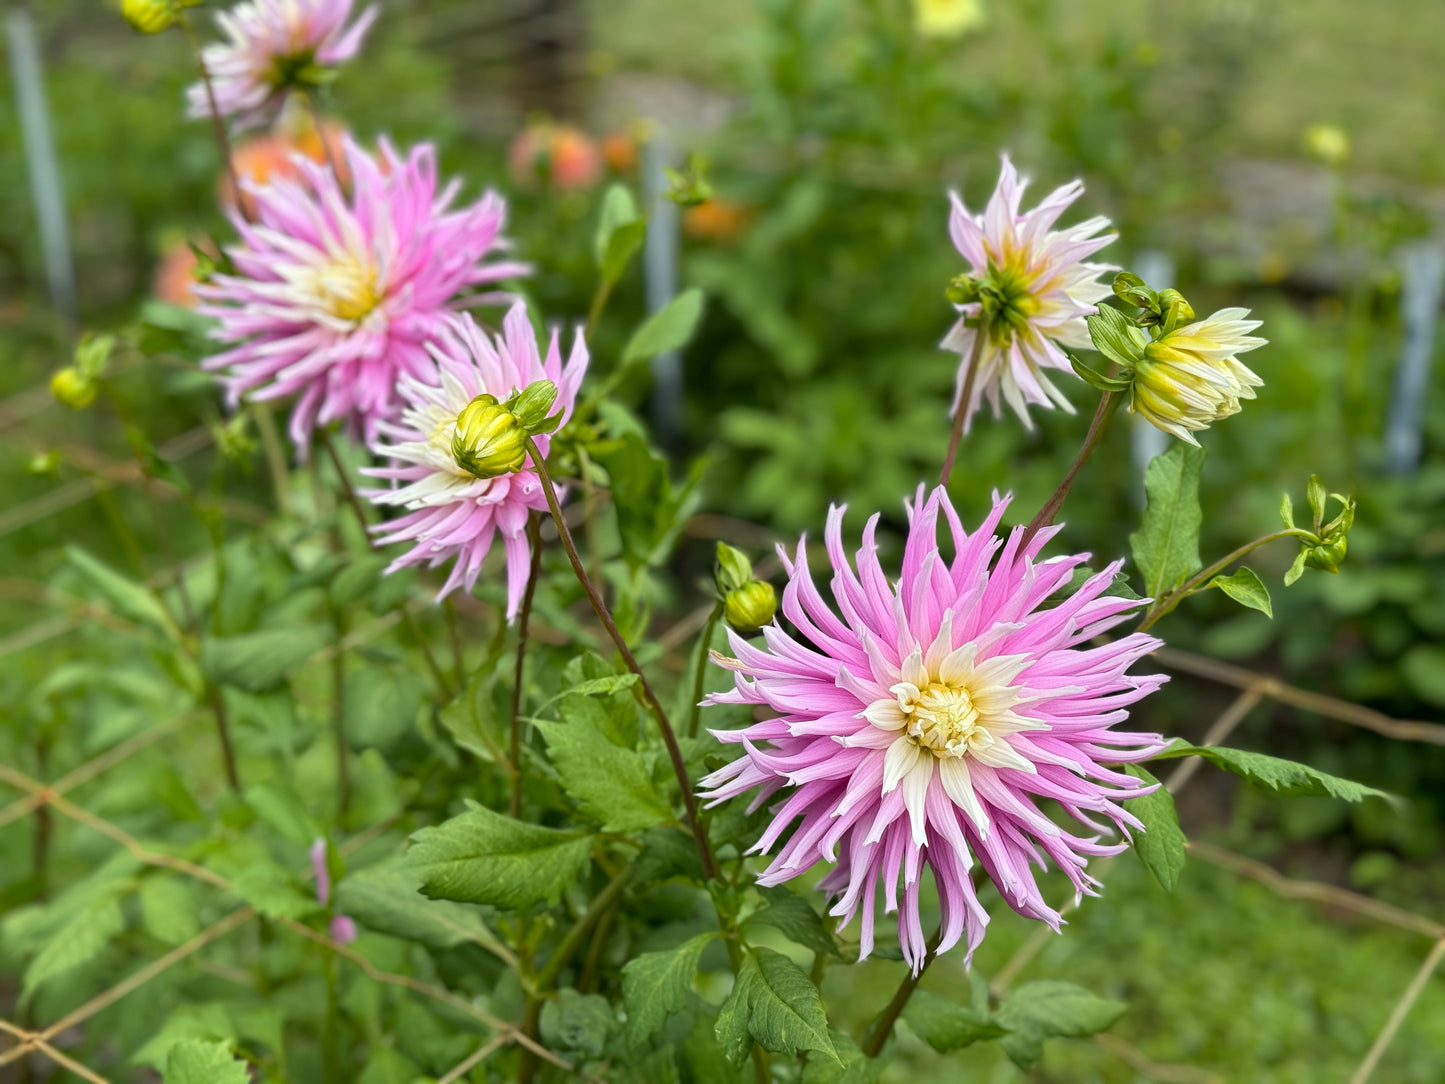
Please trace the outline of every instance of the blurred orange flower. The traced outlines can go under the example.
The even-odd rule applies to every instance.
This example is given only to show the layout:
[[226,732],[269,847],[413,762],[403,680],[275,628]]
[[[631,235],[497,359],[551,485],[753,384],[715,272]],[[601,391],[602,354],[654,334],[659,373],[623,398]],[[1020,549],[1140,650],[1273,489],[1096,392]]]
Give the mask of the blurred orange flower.
[[508,163],[513,180],[520,186],[529,187],[540,177],[557,190],[568,191],[589,188],[599,180],[603,160],[596,141],[574,126],[541,121],[529,125],[515,137],[509,150]]
[[[297,175],[293,156],[299,154],[315,162],[332,164],[343,186],[350,185],[350,174],[342,148],[346,128],[338,122],[323,118],[319,127],[307,113],[285,116],[268,132],[250,137],[236,144],[232,153],[232,161],[237,179],[260,184]],[[223,173],[219,183],[219,199],[225,207],[235,205],[230,176]],[[255,214],[254,200],[243,192],[242,210],[249,218]]]
[[695,239],[723,243],[731,242],[739,236],[752,218],[752,213],[750,209],[720,197],[716,197],[683,211],[683,228],[686,235]]

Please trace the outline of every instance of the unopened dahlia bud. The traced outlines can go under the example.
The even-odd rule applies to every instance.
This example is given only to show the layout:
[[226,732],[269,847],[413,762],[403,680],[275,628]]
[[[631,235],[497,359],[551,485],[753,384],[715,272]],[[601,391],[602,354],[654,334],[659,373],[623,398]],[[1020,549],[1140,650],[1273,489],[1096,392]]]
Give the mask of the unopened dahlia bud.
[[88,407],[95,401],[99,391],[99,385],[97,381],[84,373],[78,367],[68,366],[55,373],[50,384],[52,393],[59,402],[68,407],[78,410]]
[[724,618],[735,631],[743,635],[751,635],[770,622],[775,614],[777,605],[775,591],[771,584],[765,581],[753,579],[728,592],[724,601]]
[[169,28],[175,22],[179,12],[180,4],[175,0],[124,0],[122,7],[122,15],[135,30],[148,34],[157,34]]
[[552,381],[543,379],[529,384],[526,388],[510,397],[504,405],[506,409],[515,414],[523,429],[530,435],[552,432],[561,421],[561,412],[551,417],[547,416],[558,396],[558,388]]
[[492,478],[520,470],[526,459],[526,431],[517,416],[490,394],[481,394],[472,399],[458,416],[452,442],[452,454],[459,468],[478,478]]
[[753,579],[753,572],[751,562],[742,552],[720,540],[717,544],[716,551],[715,582],[720,596],[725,597],[732,591],[741,587]]
[[1248,318],[1247,309],[1225,309],[1199,321],[1171,330],[1144,345],[1142,358],[1136,360],[1130,392],[1130,408],[1158,428],[1192,444],[1198,444],[1192,434],[1240,410],[1240,399],[1253,399],[1263,381],[1235,356],[1265,344],[1266,340],[1248,334],[1261,324]]
[[[1355,518],[1356,502],[1352,497],[1336,493],[1328,493],[1320,477],[1312,474],[1308,487],[1308,500],[1312,514],[1312,529],[1297,528],[1294,521],[1292,503],[1286,493],[1280,508],[1281,519],[1287,529],[1294,531],[1300,542],[1300,551],[1284,578],[1286,586],[1292,585],[1308,567],[1336,574],[1347,553],[1347,536]],[[1332,520],[1325,522],[1327,503],[1333,499],[1342,508]]]

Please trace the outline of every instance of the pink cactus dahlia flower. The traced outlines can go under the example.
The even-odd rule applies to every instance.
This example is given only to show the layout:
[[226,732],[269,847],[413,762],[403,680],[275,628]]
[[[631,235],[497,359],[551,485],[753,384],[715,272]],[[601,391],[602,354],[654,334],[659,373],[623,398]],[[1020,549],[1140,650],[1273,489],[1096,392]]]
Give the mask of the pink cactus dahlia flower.
[[1110,294],[1110,286],[1096,279],[1112,266],[1083,262],[1114,239],[1115,234],[1097,235],[1111,224],[1100,216],[1061,231],[1050,228],[1084,190],[1079,180],[1056,189],[1034,210],[1021,214],[1020,202],[1026,184],[1005,154],[998,184],[982,215],[970,214],[957,193],[951,193],[950,233],[954,244],[970,265],[971,298],[957,307],[961,317],[940,345],[961,355],[952,411],[958,411],[971,369],[974,373],[965,418],[966,430],[986,394],[996,417],[1000,414],[1000,395],[1029,428],[1028,404],[1056,405],[1072,413],[1073,407],[1051,382],[1044,370],[1073,371],[1060,346],[1086,348],[1091,344],[1084,318],[1096,312],[1096,303]]
[[[290,88],[323,85],[327,71],[356,56],[367,31],[379,13],[379,6],[371,5],[350,27],[346,25],[352,14],[353,0],[249,0],[216,17],[228,41],[206,46],[201,54],[215,93],[217,110],[239,129],[263,125],[276,113]],[[203,82],[187,89],[191,117],[209,117],[211,108]]]
[[[794,828],[759,882],[773,886],[800,875],[819,862],[837,864],[819,883],[846,924],[861,910],[860,955],[867,957],[874,942],[874,902],[881,882],[887,912],[896,911],[904,957],[917,972],[927,951],[920,913],[921,868],[930,866],[940,895],[943,920],[940,952],[966,937],[970,958],[988,921],[971,880],[975,858],[1013,909],[1058,928],[1061,916],[1045,900],[1029,866],[1053,860],[1081,894],[1095,894],[1096,881],[1085,870],[1088,857],[1116,853],[1126,845],[1098,839],[1110,827],[1089,817],[1096,813],[1122,832],[1143,827],[1118,801],[1149,791],[1137,778],[1104,765],[1146,760],[1164,746],[1158,735],[1112,729],[1165,677],[1128,675],[1128,667],[1159,644],[1148,635],[1132,634],[1101,646],[1084,646],[1142,603],[1104,594],[1120,563],[1093,576],[1063,601],[1049,602],[1088,555],[1035,560],[1057,528],[1042,529],[1021,552],[1019,527],[1002,542],[995,534],[1008,500],[1000,500],[977,532],[966,534],[943,488],[915,500],[900,581],[890,585],[876,557],[876,514],[866,527],[854,574],[843,549],[841,507],[831,510],[826,535],[837,614],[814,587],[802,542],[791,562],[781,607],[798,636],[775,624],[764,629],[765,650],[733,634],[735,690],[708,698],[713,703],[762,705],[778,715],[740,730],[713,731],[720,741],[742,743],[746,754],[702,780],[712,804],[756,788],[753,807],[784,791],[772,823],[752,850],[765,853]],[[1080,836],[1058,825],[1038,807],[1038,799],[1051,799],[1090,831]],[[936,543],[939,511],[948,521],[956,553],[950,562]]]
[[213,335],[233,348],[205,361],[205,369],[222,372],[232,404],[248,393],[261,400],[298,396],[290,421],[290,435],[304,457],[314,426],[343,422],[372,435],[378,422],[399,412],[398,376],[427,376],[433,369],[424,344],[436,337],[451,312],[462,304],[502,299],[496,292],[462,296],[472,288],[527,272],[526,264],[488,259],[508,247],[500,237],[507,209],[501,197],[490,191],[469,208],[450,210],[458,182],[438,193],[435,149],[423,144],[403,159],[384,141],[376,162],[347,138],[343,150],[354,182],[348,197],[329,168],[296,156],[296,178],[281,178],[266,186],[242,185],[256,202],[253,220],[231,214],[241,242],[226,249],[235,269],[196,291],[206,302],[199,311],[220,321]]
[[[399,422],[380,421],[379,435],[390,440],[372,442],[374,455],[393,460],[393,466],[366,469],[366,473],[398,483],[393,488],[367,491],[366,496],[376,504],[404,507],[408,514],[372,528],[380,545],[404,541],[415,544],[386,571],[423,563],[432,568],[455,557],[456,562],[438,597],[444,597],[459,586],[471,591],[497,532],[502,534],[507,564],[509,621],[515,616],[528,578],[530,551],[525,529],[530,511],[547,509],[542,486],[530,462],[519,471],[487,479],[476,478],[457,465],[452,449],[458,414],[479,394],[489,393],[502,400],[537,380],[551,380],[559,389],[553,412],[563,413],[563,425],[572,413],[589,358],[580,330],[564,367],[555,329],[543,360],[524,305],[518,302],[506,315],[502,335],[494,338],[481,331],[469,315],[451,318],[430,350],[436,361],[429,376],[402,375],[398,390],[406,405]],[[534,438],[544,457],[547,453],[550,439],[545,433]]]

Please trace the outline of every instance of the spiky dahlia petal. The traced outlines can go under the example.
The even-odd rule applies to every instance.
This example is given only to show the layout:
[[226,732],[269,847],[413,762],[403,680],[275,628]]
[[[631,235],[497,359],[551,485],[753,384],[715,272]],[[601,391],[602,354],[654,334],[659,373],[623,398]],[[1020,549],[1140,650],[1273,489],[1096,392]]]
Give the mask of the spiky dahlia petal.
[[348,138],[343,146],[353,185],[345,192],[329,167],[296,157],[296,178],[248,188],[256,210],[251,220],[232,214],[239,241],[226,249],[236,273],[219,275],[195,292],[204,300],[199,310],[219,321],[213,337],[230,348],[203,363],[208,370],[221,373],[233,404],[246,395],[265,400],[295,397],[289,433],[303,456],[315,426],[342,423],[374,436],[379,422],[398,413],[398,378],[425,375],[431,369],[426,347],[471,291],[526,272],[526,265],[497,257],[508,248],[501,235],[507,209],[501,197],[490,192],[470,206],[453,211],[448,192],[438,193],[435,148],[422,144],[403,158],[384,140],[375,161]]
[[[443,318],[421,373],[404,373],[396,389],[404,406],[398,421],[380,421],[370,449],[378,458],[392,461],[390,466],[366,468],[363,473],[392,482],[391,487],[363,491],[374,504],[404,509],[405,515],[372,527],[378,544],[411,542],[411,548],[393,561],[387,572],[415,565],[435,566],[455,561],[438,598],[460,587],[471,591],[497,535],[501,535],[507,566],[507,620],[513,620],[525,590],[530,562],[526,526],[530,513],[548,509],[541,483],[529,461],[520,471],[491,478],[476,478],[459,467],[451,452],[458,414],[477,396],[485,392],[503,400],[538,380],[551,380],[559,389],[553,410],[561,412],[563,423],[571,416],[589,358],[580,330],[564,365],[558,331],[552,331],[543,355],[524,306],[520,301],[508,311],[500,336],[481,330],[468,313]],[[551,438],[542,433],[533,439],[545,457]]]
[[[766,628],[762,647],[732,635],[734,689],[707,702],[762,705],[777,715],[740,730],[714,732],[720,741],[740,744],[745,754],[701,781],[710,805],[754,791],[754,805],[775,795],[781,799],[755,851],[775,854],[759,882],[781,884],[821,862],[835,867],[819,882],[845,923],[861,913],[861,954],[873,947],[873,902],[881,884],[886,911],[896,910],[904,956],[917,971],[926,951],[919,914],[921,869],[932,870],[944,916],[940,952],[964,941],[971,957],[989,918],[975,895],[975,869],[983,870],[1013,909],[1058,928],[1061,915],[1045,901],[1031,867],[1052,864],[1063,872],[1081,895],[1095,892],[1086,861],[1123,847],[1098,838],[1105,829],[1128,835],[1142,826],[1119,802],[1148,791],[1138,779],[1108,766],[1148,759],[1164,746],[1159,735],[1115,729],[1133,705],[1166,679],[1127,671],[1159,642],[1139,633],[1093,647],[1089,642],[1144,603],[1105,595],[1120,563],[1101,570],[1060,601],[1056,597],[1088,555],[1039,559],[1053,530],[1041,531],[1024,546],[1020,527],[1000,539],[997,527],[1008,502],[1000,497],[978,531],[966,533],[944,490],[918,491],[898,580],[889,583],[876,558],[874,516],[852,561],[844,551],[840,508],[831,511],[824,537],[832,569],[831,606],[813,584],[803,545],[789,558],[781,611],[797,632]],[[1038,806],[1050,798],[1083,828],[1076,832],[1055,823]],[[940,523],[951,537],[951,558],[938,547]]]

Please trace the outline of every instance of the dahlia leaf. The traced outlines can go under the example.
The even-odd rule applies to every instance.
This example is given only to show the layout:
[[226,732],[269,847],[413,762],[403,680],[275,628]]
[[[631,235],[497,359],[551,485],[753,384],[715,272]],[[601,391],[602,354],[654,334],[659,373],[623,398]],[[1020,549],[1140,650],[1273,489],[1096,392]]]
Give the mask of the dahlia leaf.
[[213,683],[234,685],[251,692],[264,692],[282,685],[288,674],[334,640],[334,631],[327,625],[304,625],[269,629],[228,637],[213,637],[203,640],[200,655],[201,670]]
[[600,994],[583,995],[572,989],[562,989],[556,997],[548,999],[542,1007],[539,1024],[542,1039],[548,1046],[596,1058],[601,1056],[610,1033],[619,1026],[613,1007]]
[[534,723],[546,742],[550,758],[558,770],[562,788],[608,831],[627,832],[643,830],[672,822],[674,818],[670,806],[653,784],[647,759],[640,752],[617,745],[584,718],[569,718],[563,710],[564,722],[538,721]]
[[174,1044],[167,1055],[163,1077],[164,1084],[248,1084],[251,1078],[247,1063],[233,1055],[229,1042],[200,1039],[186,1039]]
[[630,190],[622,183],[614,183],[608,188],[603,197],[598,222],[598,227],[594,237],[594,255],[599,271],[607,267],[609,253],[618,229],[639,222],[639,214],[636,202]]
[[21,985],[21,1002],[26,1003],[38,988],[46,982],[85,966],[104,950],[112,938],[126,927],[117,892],[107,891],[77,912],[55,932],[25,970]]
[[629,433],[619,438],[594,445],[593,456],[608,472],[622,543],[624,559],[634,572],[665,557],[673,541],[694,505],[697,486],[702,478],[697,468],[683,485],[673,486],[666,459],[652,452],[640,435]]
[[1261,612],[1272,619],[1272,605],[1269,593],[1259,576],[1252,570],[1246,567],[1241,567],[1229,576],[1216,576],[1205,587],[1218,587],[1227,595],[1244,606]]
[[488,948],[496,945],[497,941],[474,908],[442,900],[428,900],[419,893],[420,880],[404,858],[398,857],[353,873],[341,880],[336,889],[336,908],[369,929],[419,943],[433,949],[445,949],[469,942]]
[[961,1006],[921,990],[914,992],[904,1010],[903,1017],[913,1031],[939,1053],[948,1053],[979,1042],[1001,1037],[1008,1031],[987,1012],[980,1012],[972,1007]]
[[627,1015],[627,1036],[630,1043],[637,1045],[660,1029],[668,1017],[681,1011],[687,1004],[701,954],[706,945],[718,935],[714,932],[708,932],[692,938],[672,950],[643,953],[626,964],[623,969],[622,993]]
[[837,943],[812,906],[804,899],[784,886],[772,886],[758,889],[768,904],[748,918],[746,922],[770,925],[779,930],[791,940],[815,952],[829,954],[841,958]]
[[639,220],[618,226],[610,235],[606,250],[600,265],[600,272],[604,281],[609,284],[615,283],[621,278],[632,258],[644,243],[646,227],[643,221]]
[[468,812],[412,834],[408,862],[421,881],[421,893],[429,898],[488,905],[508,910],[521,910],[540,903],[552,903],[582,876],[588,864],[592,839],[586,835],[523,823],[471,802]]
[[761,947],[755,947],[745,956],[732,991],[724,1003],[716,1025],[718,1039],[730,1060],[737,1064],[748,1054],[748,1035],[769,1051],[792,1053],[809,1050],[825,1053],[841,1066],[842,1062],[828,1029],[826,1014],[818,989],[801,969],[783,954]]
[[232,879],[231,886],[234,892],[261,914],[273,918],[301,919],[321,910],[317,900],[298,889],[287,872],[266,859],[250,866]]
[[[1186,858],[1186,837],[1180,828],[1173,796],[1160,784],[1153,793],[1128,799],[1128,811],[1140,819],[1145,827],[1144,833],[1135,837],[1134,852],[1166,891],[1174,892]],[[1159,781],[1145,769],[1137,765],[1127,765],[1125,770],[1149,785],[1158,785]]]
[[500,765],[507,764],[507,756],[503,751],[507,746],[508,737],[505,732],[508,716],[493,697],[496,686],[495,675],[489,666],[478,668],[468,680],[465,689],[449,704],[441,710],[439,717],[442,724],[450,733],[456,744],[481,760]]
[[259,819],[291,842],[307,846],[324,834],[320,825],[311,815],[297,794],[273,780],[247,786],[244,795],[246,803]]
[[66,547],[66,561],[90,587],[98,591],[119,615],[148,626],[173,639],[179,640],[178,632],[169,614],[154,592],[142,584],[120,574],[79,547],[71,545]]
[[830,1034],[837,1049],[841,1065],[825,1059],[808,1059],[801,1076],[801,1084],[875,1084],[884,1066],[882,1060],[866,1057],[850,1036],[836,1029],[830,1029]]
[[1198,495],[1199,481],[1205,454],[1202,448],[1180,443],[1164,454],[1153,459],[1147,468],[1145,482],[1148,503],[1139,530],[1129,536],[1134,559],[1144,579],[1144,595],[1159,600],[1202,566],[1197,545],[1202,518]]
[[1201,756],[1222,768],[1242,777],[1255,786],[1284,796],[1299,797],[1332,797],[1358,803],[1368,797],[1378,797],[1394,803],[1397,799],[1387,792],[1362,784],[1331,775],[1300,763],[1255,752],[1217,746],[1198,747],[1177,740],[1168,749],[1157,755],[1156,760],[1193,755]]
[[1127,1010],[1125,1003],[1099,997],[1074,984],[1044,979],[1021,986],[1005,1001],[996,1014],[996,1021],[1009,1032],[1001,1038],[1001,1045],[1012,1061],[1022,1069],[1032,1068],[1041,1059],[1043,1042],[1050,1038],[1083,1038],[1107,1029]]
[[700,320],[703,310],[704,295],[700,289],[694,287],[686,290],[674,298],[663,308],[647,319],[632,336],[623,352],[621,365],[626,367],[681,348],[690,340]]

